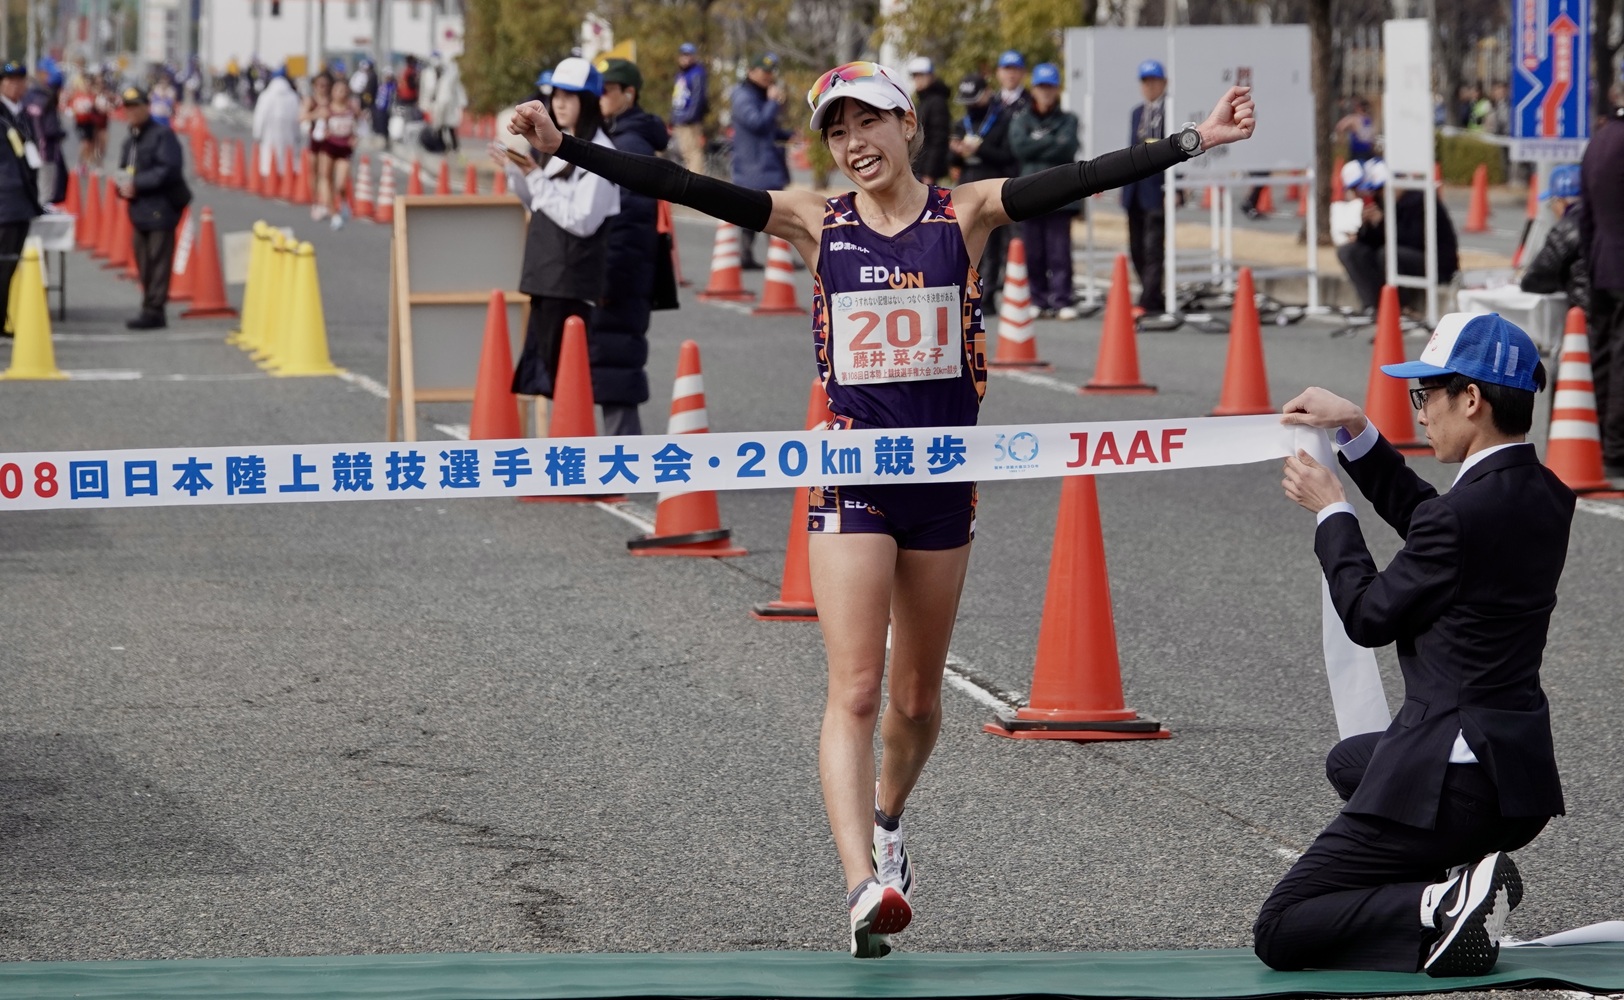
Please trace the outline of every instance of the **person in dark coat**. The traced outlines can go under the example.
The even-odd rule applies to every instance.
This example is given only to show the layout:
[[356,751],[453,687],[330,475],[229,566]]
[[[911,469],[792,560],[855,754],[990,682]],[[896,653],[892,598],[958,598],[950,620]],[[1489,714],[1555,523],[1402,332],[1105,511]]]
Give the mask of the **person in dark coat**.
[[[1164,175],[1159,175],[1122,186],[1120,198],[1127,215],[1129,238],[1129,254],[1141,286],[1137,310],[1139,314],[1164,312],[1166,304],[1164,289],[1165,228]],[[1133,144],[1162,139],[1169,133],[1165,97],[1167,86],[1165,67],[1157,60],[1146,60],[1137,67],[1143,101],[1131,113],[1129,143]]]
[[[950,163],[958,172],[958,183],[965,183],[991,178],[1017,177],[1018,164],[1009,147],[1009,129],[1013,115],[996,99],[983,76],[972,73],[965,76],[958,86],[957,100],[965,109],[964,115],[952,128],[949,146],[952,156]],[[1011,227],[1003,226],[993,230],[989,236],[978,269],[982,282],[984,302],[990,304],[995,295],[1001,296],[1004,263]]]
[[[649,399],[647,334],[653,299],[658,247],[656,199],[623,189],[620,194],[620,212],[608,221],[608,273],[614,277],[590,320],[588,344],[595,401],[601,406],[607,436],[643,434],[637,406]],[[660,119],[639,106],[644,81],[637,65],[623,59],[610,59],[602,71],[603,95],[599,102],[608,135],[617,149],[644,155],[659,155],[670,143],[669,133]]]
[[117,184],[120,195],[128,202],[129,217],[133,230],[133,252],[143,291],[141,314],[125,322],[129,329],[155,329],[167,326],[165,313],[175,246],[175,233],[182,211],[192,198],[184,177],[184,155],[173,130],[151,119],[148,94],[139,87],[128,87],[120,94],[130,130],[119,159],[123,175]]
[[1582,211],[1578,198],[1580,191],[1580,167],[1567,163],[1551,170],[1547,191],[1541,197],[1549,202],[1559,218],[1520,280],[1521,291],[1542,294],[1565,292],[1571,306],[1576,306],[1588,312],[1590,308],[1588,260],[1581,240],[1579,218]]
[[927,57],[917,57],[907,65],[915,87],[914,104],[920,128],[923,134],[923,145],[913,164],[917,175],[925,184],[936,185],[948,180],[949,160],[949,144],[951,136],[951,113],[949,109],[950,89],[936,77],[932,60]]
[[[1032,70],[1031,104],[1016,112],[1009,132],[1010,149],[1018,160],[1021,177],[1075,161],[1080,146],[1076,116],[1059,108],[1060,71],[1054,63],[1041,63]],[[1081,202],[1074,202],[1044,215],[1023,221],[1021,231],[1028,261],[1032,303],[1042,317],[1068,320],[1077,318],[1073,301],[1072,221],[1081,210]]]
[[[1596,406],[1601,439],[1605,476],[1624,487],[1624,107],[1618,107],[1591,139],[1581,162],[1581,241],[1587,252],[1591,293],[1589,331]],[[1624,89],[1615,88],[1614,104],[1624,104]]]
[[[1353,240],[1337,249],[1337,254],[1367,311],[1375,311],[1386,276],[1386,223],[1379,193],[1385,185],[1387,174],[1385,164],[1379,160],[1367,161],[1361,188],[1370,195],[1362,211],[1362,224]],[[1397,272],[1404,275],[1418,276],[1425,273],[1425,193],[1409,189],[1399,194],[1395,201]],[[1459,269],[1458,243],[1451,219],[1441,197],[1433,195],[1436,200],[1436,250],[1437,276],[1440,284],[1448,283]]]
[[[37,169],[41,160],[28,117],[21,103],[27,89],[28,76],[26,66],[13,60],[0,67],[0,128],[4,128],[8,142],[0,142],[0,288],[9,288],[33,219],[44,212],[39,200]],[[0,330],[4,329],[6,302],[0,302]]]
[[[733,136],[732,180],[735,184],[759,190],[783,190],[789,181],[785,144],[792,134],[780,122],[787,98],[785,90],[777,83],[778,56],[767,52],[752,63],[745,78],[732,90],[731,97]],[[755,232],[741,231],[741,267],[749,271],[762,268],[754,255]]]
[[1337,432],[1341,465],[1380,516],[1404,540],[1401,550],[1379,572],[1336,474],[1302,452],[1285,461],[1284,493],[1318,518],[1314,544],[1337,616],[1351,640],[1370,649],[1395,643],[1404,701],[1387,729],[1344,738],[1327,755],[1326,776],[1346,804],[1270,894],[1254,925],[1254,952],[1274,970],[1347,969],[1459,976],[1486,975],[1495,965],[1506,918],[1524,895],[1519,873],[1508,853],[1529,844],[1564,805],[1541,666],[1568,548],[1576,497],[1544,464],[1527,437],[1546,374],[1528,334],[1496,314],[1442,316],[1419,360],[1381,367],[1384,376],[1420,381],[1409,393],[1438,461],[1462,466],[1446,493],[1419,477],[1356,404],[1314,387],[1284,405],[1282,423]]

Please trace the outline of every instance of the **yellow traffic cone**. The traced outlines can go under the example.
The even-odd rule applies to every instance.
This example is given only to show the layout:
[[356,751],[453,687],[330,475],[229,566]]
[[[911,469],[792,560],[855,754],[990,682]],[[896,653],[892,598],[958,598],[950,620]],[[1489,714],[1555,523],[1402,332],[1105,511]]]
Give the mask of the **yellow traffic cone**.
[[40,253],[36,245],[26,245],[23,251],[21,263],[14,275],[9,295],[15,312],[8,311],[8,316],[14,316],[15,340],[10,367],[0,375],[0,379],[17,380],[63,380],[68,377],[58,369],[55,362],[48,308],[40,265]]
[[341,374],[342,370],[333,365],[329,355],[315,254],[312,244],[304,242],[297,246],[293,288],[291,322],[284,326],[284,340],[280,349],[280,364],[274,373],[279,376],[316,376]]
[[20,302],[19,295],[21,272],[21,265],[14,270],[8,290],[8,301],[4,328],[5,332],[15,336],[16,330],[16,323],[19,312]]
[[291,279],[295,244],[274,228],[271,237],[271,251],[265,267],[270,277],[266,284],[268,296],[260,323],[260,334],[257,347],[251,356],[263,368],[274,371],[279,366],[285,342],[284,334],[290,317],[293,313],[291,299],[292,283]]
[[226,343],[247,347],[252,346],[253,319],[257,293],[261,290],[258,281],[263,254],[265,223],[260,219],[253,224],[250,243],[250,255],[247,280],[244,289],[243,306],[240,314],[238,327],[226,337]]

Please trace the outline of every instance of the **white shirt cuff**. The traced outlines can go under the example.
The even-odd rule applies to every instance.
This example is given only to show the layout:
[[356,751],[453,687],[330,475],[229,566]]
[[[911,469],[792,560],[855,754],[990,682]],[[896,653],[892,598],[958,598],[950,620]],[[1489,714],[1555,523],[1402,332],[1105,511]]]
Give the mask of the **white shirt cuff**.
[[1317,514],[1316,525],[1324,523],[1326,519],[1335,514],[1344,512],[1356,516],[1355,508],[1347,501],[1333,503],[1320,510]]
[[1365,429],[1357,436],[1349,437],[1344,429],[1338,428],[1335,437],[1342,457],[1349,462],[1356,461],[1368,454],[1378,439],[1379,433],[1374,423],[1367,421]]

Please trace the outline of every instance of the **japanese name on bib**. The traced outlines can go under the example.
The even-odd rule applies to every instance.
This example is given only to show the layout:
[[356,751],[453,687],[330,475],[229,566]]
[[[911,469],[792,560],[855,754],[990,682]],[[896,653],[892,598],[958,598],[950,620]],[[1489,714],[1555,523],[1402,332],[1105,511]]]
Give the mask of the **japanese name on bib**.
[[962,309],[959,286],[941,286],[928,288],[890,289],[834,294],[830,299],[832,325],[831,354],[837,381],[847,385],[954,378],[960,374]]

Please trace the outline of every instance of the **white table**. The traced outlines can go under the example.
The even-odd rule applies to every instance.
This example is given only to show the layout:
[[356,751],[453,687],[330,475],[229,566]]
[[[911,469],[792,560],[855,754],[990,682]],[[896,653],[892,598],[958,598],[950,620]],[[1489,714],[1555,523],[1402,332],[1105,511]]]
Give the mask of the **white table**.
[[1472,313],[1497,313],[1525,330],[1544,354],[1554,356],[1560,349],[1568,306],[1567,296],[1563,293],[1540,294],[1521,291],[1515,284],[1492,288],[1463,288],[1457,291],[1457,306],[1460,311]]

